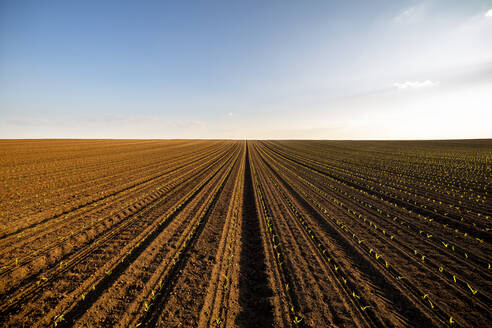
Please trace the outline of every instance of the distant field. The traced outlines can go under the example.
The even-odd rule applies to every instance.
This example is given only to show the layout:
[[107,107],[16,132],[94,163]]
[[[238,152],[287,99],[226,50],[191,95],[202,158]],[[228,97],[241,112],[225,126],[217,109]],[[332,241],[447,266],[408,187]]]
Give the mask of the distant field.
[[434,141],[260,141],[146,140],[0,140],[0,324],[4,327],[412,327],[492,327],[491,303],[492,259],[491,234],[492,140]]

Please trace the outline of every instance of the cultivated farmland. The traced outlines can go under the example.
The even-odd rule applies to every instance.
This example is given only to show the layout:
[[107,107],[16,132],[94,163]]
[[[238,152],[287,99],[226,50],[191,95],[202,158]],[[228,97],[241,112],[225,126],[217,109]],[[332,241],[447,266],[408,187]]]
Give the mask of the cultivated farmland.
[[450,327],[488,327],[492,326],[491,303],[492,254],[491,239],[492,140],[444,141],[297,141],[131,140],[1,140],[0,151],[0,325],[4,327]]

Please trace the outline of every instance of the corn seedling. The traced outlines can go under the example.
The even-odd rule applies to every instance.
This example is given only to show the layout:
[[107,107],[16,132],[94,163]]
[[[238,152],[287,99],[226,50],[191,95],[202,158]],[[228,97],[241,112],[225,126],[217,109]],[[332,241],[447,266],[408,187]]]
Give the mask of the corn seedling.
[[60,322],[64,321],[64,319],[63,314],[58,315],[60,316],[55,316],[54,321],[54,326],[56,327]]
[[478,289],[476,289],[476,290],[471,287],[469,283],[467,283],[467,285],[470,290],[473,294],[474,296],[478,291]]
[[434,306],[429,297],[428,294],[425,294],[423,297],[424,301],[426,298],[429,303],[432,309],[434,308]]

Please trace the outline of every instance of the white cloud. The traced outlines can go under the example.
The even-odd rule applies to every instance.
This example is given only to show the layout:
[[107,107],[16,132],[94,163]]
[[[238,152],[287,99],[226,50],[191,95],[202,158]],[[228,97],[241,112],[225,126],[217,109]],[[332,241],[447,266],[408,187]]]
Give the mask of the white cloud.
[[421,4],[407,8],[398,14],[394,19],[396,22],[405,23],[413,23],[418,21],[424,16],[426,9],[425,5],[424,4]]
[[233,115],[232,111],[231,113],[230,111],[227,115],[230,117],[234,116]]
[[488,10],[485,14],[485,17],[492,18],[492,9]]
[[399,89],[408,89],[427,88],[434,87],[439,85],[439,81],[434,82],[429,80],[424,80],[426,81],[408,81],[401,83],[394,83],[393,86]]

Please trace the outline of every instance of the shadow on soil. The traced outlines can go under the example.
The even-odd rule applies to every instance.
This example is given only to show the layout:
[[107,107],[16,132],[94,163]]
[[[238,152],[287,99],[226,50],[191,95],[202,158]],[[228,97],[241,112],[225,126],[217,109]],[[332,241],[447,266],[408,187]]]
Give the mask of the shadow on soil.
[[242,309],[238,316],[237,321],[238,326],[242,328],[259,327],[271,327],[273,324],[273,314],[272,307],[268,299],[273,293],[268,283],[268,279],[266,271],[265,255],[262,242],[258,216],[256,210],[249,160],[249,152],[247,151],[247,158],[245,172],[244,194],[242,214],[242,234],[241,238],[243,246],[241,250],[239,292],[239,302]]

